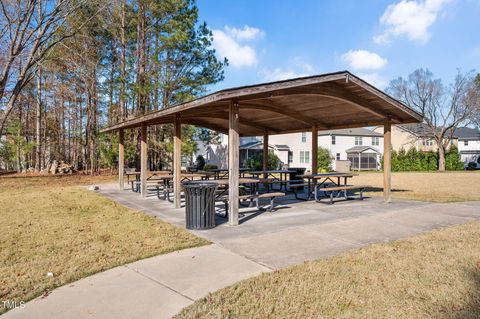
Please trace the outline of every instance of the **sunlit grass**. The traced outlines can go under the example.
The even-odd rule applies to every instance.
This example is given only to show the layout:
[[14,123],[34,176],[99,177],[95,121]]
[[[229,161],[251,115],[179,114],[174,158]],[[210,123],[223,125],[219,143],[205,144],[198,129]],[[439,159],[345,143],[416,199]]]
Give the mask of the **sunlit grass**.
[[[480,200],[480,171],[461,171],[457,172],[404,172],[392,173],[392,197],[439,202],[452,202],[457,201]],[[374,191],[365,193],[371,196],[381,196],[383,189],[383,176],[381,172],[361,173],[351,179],[351,184],[364,185],[369,185],[374,187]]]
[[348,252],[341,255],[265,274],[239,283],[211,294],[183,310],[176,318],[375,318],[480,318],[480,222],[477,221],[413,237],[409,239],[386,244],[379,244]]
[[[49,291],[54,288],[97,272],[140,259],[181,249],[208,244],[208,242],[180,229],[145,214],[136,212],[81,187],[70,185],[97,183],[105,180],[110,181],[113,177],[68,177],[0,178],[0,202],[2,222],[0,224],[0,300],[26,301]],[[46,276],[48,272],[53,272],[53,277]],[[0,313],[5,310],[0,302]]]

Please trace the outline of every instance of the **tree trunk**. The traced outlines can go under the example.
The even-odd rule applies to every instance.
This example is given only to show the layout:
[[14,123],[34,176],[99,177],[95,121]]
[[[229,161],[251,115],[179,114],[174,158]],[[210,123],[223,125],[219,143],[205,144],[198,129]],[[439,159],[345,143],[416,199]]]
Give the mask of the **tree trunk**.
[[35,171],[38,172],[42,169],[41,164],[41,115],[42,111],[41,102],[41,68],[39,68],[37,76],[37,83],[36,116],[36,148],[35,167]]
[[445,150],[443,146],[444,145],[439,145],[438,150],[439,159],[438,166],[438,170],[443,172],[444,170],[445,172]]
[[126,38],[125,31],[126,27],[125,16],[125,0],[122,1],[121,18],[121,43],[120,41],[121,47],[121,52],[120,65],[121,71],[120,92],[119,96],[120,112],[120,120],[123,121],[128,116],[127,112],[125,99],[126,91]]
[[138,35],[137,46],[137,110],[136,114],[141,115],[145,114],[146,108],[146,46],[146,13],[145,2],[142,0],[140,0],[138,4],[139,7],[138,12],[138,20],[137,31]]

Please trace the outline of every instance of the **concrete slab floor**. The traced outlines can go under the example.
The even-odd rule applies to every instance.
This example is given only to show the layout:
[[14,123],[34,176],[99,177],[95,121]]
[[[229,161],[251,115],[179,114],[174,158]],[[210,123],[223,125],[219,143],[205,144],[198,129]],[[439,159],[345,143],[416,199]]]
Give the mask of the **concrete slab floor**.
[[[400,239],[433,229],[463,223],[480,217],[480,202],[454,203],[433,203],[400,199],[395,199],[386,205],[380,197],[367,198],[363,201],[355,200],[341,201],[331,205],[309,201],[298,201],[291,194],[279,200],[278,210],[271,212],[254,212],[245,214],[240,220],[240,225],[236,227],[228,226],[226,219],[218,218],[220,224],[215,229],[200,231],[191,231],[196,235],[206,238],[234,252],[272,268],[281,268],[289,265],[336,254],[345,250],[370,244]],[[140,205],[166,221],[172,221],[181,226],[183,222],[184,209],[174,210],[171,204],[151,197],[144,199],[130,191],[123,192],[107,187],[101,193],[108,192],[107,196],[128,197],[129,205]]]

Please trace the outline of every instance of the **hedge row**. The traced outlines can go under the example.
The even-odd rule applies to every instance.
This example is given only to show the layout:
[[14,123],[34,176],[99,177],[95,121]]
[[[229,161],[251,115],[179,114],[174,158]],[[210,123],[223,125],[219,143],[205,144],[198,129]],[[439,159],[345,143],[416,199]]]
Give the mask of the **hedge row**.
[[[420,152],[413,148],[407,151],[403,149],[397,152],[392,150],[392,171],[431,171],[438,170],[438,152]],[[464,170],[464,165],[460,159],[460,155],[456,146],[452,146],[446,154],[445,157],[446,170]]]

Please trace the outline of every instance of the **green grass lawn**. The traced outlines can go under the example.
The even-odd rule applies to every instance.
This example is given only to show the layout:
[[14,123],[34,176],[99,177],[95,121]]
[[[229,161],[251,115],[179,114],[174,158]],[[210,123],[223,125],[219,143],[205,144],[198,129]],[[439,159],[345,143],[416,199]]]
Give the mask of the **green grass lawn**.
[[176,318],[378,318],[440,318],[467,319],[480,318],[480,221],[444,229],[387,244],[378,244],[314,262],[309,262],[249,279],[209,295],[183,310]]
[[[113,177],[103,177],[73,176],[71,177],[36,177],[0,178],[0,202],[2,222],[0,224],[0,300],[26,301],[48,292],[54,288],[100,271],[140,259],[177,250],[208,244],[207,241],[155,218],[129,209],[77,185],[111,181]],[[3,303],[0,303],[0,313],[4,312]],[[53,278],[46,275],[50,272],[54,273]]]

